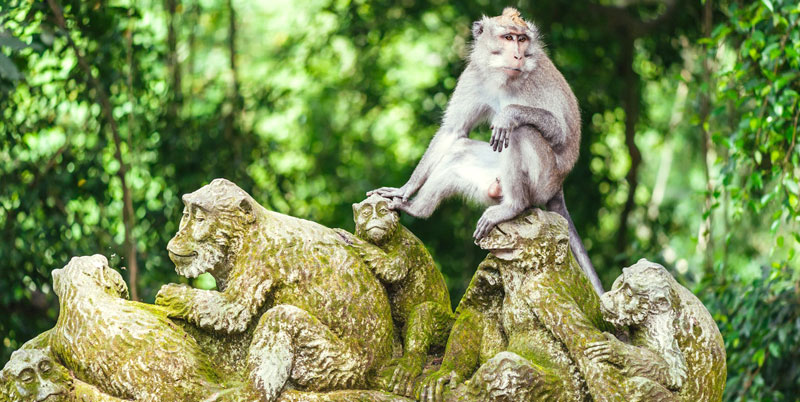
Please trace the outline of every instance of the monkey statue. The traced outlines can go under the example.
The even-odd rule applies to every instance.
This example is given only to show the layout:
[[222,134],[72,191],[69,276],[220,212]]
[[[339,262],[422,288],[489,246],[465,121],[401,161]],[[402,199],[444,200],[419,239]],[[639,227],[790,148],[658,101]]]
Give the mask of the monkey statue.
[[363,201],[352,205],[355,223],[355,236],[343,230],[338,230],[359,252],[367,264],[385,287],[389,298],[395,327],[403,341],[403,356],[389,364],[381,375],[382,387],[399,395],[412,396],[414,381],[422,371],[430,346],[438,346],[443,348],[454,320],[448,291],[443,277],[423,243],[412,233],[399,223],[398,213],[388,208],[391,200],[373,194]]
[[[477,240],[483,237],[497,224],[511,219],[532,206],[543,205],[566,218],[570,229],[570,244],[575,257],[597,292],[602,295],[603,289],[565,205],[562,187],[564,179],[572,169],[578,157],[581,133],[580,114],[577,101],[567,82],[547,56],[536,26],[523,20],[515,8],[506,8],[500,16],[490,18],[485,16],[472,25],[474,41],[466,69],[462,73],[446,110],[442,124],[408,181],[401,188],[385,187],[367,192],[393,199],[392,208],[401,210],[413,216],[425,218],[431,215],[444,198],[459,195],[488,207],[479,220],[473,236]],[[480,122],[490,120],[492,135],[489,143],[468,138],[471,129]]]
[[632,394],[649,395],[648,400],[666,400],[673,397],[662,391],[663,398],[652,397],[654,391],[664,388],[674,392],[674,399],[681,401],[718,401],[722,399],[726,375],[724,343],[716,323],[702,304],[689,290],[679,284],[664,267],[641,258],[635,265],[623,269],[610,291],[602,296],[600,308],[605,319],[619,328],[629,328],[631,344],[624,343],[609,333],[604,333],[605,340],[590,343],[585,352],[590,359],[620,367],[629,380]]
[[0,400],[12,402],[35,402],[50,401],[57,402],[61,401],[70,402],[122,402],[123,400],[104,393],[93,386],[73,377],[69,370],[57,362],[54,358],[51,348],[45,345],[41,345],[30,348],[23,348],[12,353],[10,359],[0,373]]

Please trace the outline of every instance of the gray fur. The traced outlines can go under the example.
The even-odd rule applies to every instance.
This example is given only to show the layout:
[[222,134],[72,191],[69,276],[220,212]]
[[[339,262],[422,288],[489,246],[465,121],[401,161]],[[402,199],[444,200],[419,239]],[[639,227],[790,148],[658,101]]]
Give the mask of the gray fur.
[[[392,207],[422,218],[430,216],[443,199],[456,195],[489,206],[478,222],[474,237],[480,239],[499,223],[511,219],[529,207],[546,204],[565,217],[570,224],[573,252],[599,294],[604,292],[563,202],[562,184],[578,158],[581,134],[580,114],[577,101],[567,82],[546,55],[536,27],[529,23],[525,26],[504,24],[501,17],[484,17],[473,25],[474,44],[465,70],[460,77],[444,116],[442,124],[407,183],[400,188],[384,187],[369,192],[393,199]],[[471,128],[483,121],[491,122],[493,135],[490,143],[468,139]],[[488,196],[488,188],[498,177],[501,184],[503,196],[499,203]]]

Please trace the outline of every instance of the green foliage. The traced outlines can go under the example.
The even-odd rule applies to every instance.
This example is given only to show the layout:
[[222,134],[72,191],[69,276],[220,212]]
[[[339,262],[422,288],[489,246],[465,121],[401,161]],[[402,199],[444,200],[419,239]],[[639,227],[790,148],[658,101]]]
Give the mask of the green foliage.
[[[318,0],[307,2],[192,0],[60,0],[68,29],[60,29],[47,0],[0,2],[0,306],[1,363],[23,342],[52,326],[57,314],[49,273],[76,255],[104,253],[115,267],[131,266],[126,256],[120,159],[97,92],[66,38],[68,33],[108,98],[121,138],[120,157],[130,168],[125,177],[132,197],[140,299],[151,303],[160,285],[178,280],[164,247],[177,228],[182,206],[180,197],[221,176],[233,180],[269,209],[352,231],[351,203],[362,200],[366,191],[383,185],[400,186],[408,177],[436,129],[469,49],[470,23],[484,14],[497,15],[507,3],[487,0],[461,1],[375,2]],[[796,374],[797,272],[800,153],[797,136],[800,53],[800,9],[794,0],[711,2],[711,25],[702,24],[705,2],[587,2],[525,0],[514,4],[540,27],[551,58],[570,83],[579,100],[584,121],[581,159],[565,185],[567,204],[602,279],[608,286],[624,267],[643,257],[660,262],[702,295],[723,330],[730,357],[728,399],[789,399],[800,392]],[[426,222],[403,216],[402,222],[427,245],[447,281],[453,303],[458,301],[484,253],[469,238],[482,209],[455,201],[446,203]],[[482,125],[473,137],[488,139],[488,128]],[[630,140],[641,150],[641,163],[629,148]],[[194,284],[206,288],[215,286],[205,278]]]

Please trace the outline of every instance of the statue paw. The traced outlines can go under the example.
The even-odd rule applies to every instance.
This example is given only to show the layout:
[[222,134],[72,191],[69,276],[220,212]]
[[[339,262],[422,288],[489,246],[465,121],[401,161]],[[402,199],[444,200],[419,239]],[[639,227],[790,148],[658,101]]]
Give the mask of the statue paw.
[[164,307],[170,317],[182,317],[186,309],[185,305],[188,298],[186,294],[186,290],[189,286],[176,284],[166,284],[161,287],[155,299],[155,304]]
[[460,382],[460,378],[454,370],[450,370],[446,368],[442,368],[427,376],[416,389],[415,396],[418,400],[423,401],[441,402],[444,401],[444,395],[445,391],[453,391]]
[[383,379],[383,386],[386,391],[399,395],[413,398],[414,394],[414,386],[418,377],[422,370],[421,365],[413,361],[404,357],[397,360],[383,371],[382,375]]
[[621,363],[619,362],[622,351],[621,349],[624,344],[613,336],[615,335],[605,332],[603,333],[605,340],[591,343],[586,347],[585,354],[588,358],[596,362],[607,362],[617,364]]

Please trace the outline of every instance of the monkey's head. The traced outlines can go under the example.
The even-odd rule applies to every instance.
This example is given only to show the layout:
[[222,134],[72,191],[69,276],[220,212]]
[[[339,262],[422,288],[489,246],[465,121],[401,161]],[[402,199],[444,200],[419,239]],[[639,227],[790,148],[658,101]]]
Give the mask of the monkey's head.
[[182,197],[185,206],[177,233],[168,243],[167,248],[170,258],[176,266],[176,273],[186,277],[193,278],[208,271],[216,278],[226,278],[231,268],[242,239],[256,223],[255,206],[257,205],[250,195],[233,183],[225,179],[216,179],[192,193],[186,194]]
[[128,299],[129,295],[127,286],[120,274],[109,266],[108,261],[105,256],[97,254],[92,256],[73,257],[64,268],[52,270],[53,287],[56,294],[62,301],[74,294],[79,290],[83,292],[97,290],[110,296]]
[[482,249],[490,251],[493,256],[501,260],[513,262],[513,266],[526,270],[534,270],[546,265],[560,266],[565,263],[569,252],[569,239],[567,221],[556,213],[534,209],[513,219],[496,225],[487,235],[476,242]]
[[534,25],[522,19],[518,10],[510,7],[504,9],[502,15],[495,17],[485,17],[473,23],[472,31],[474,39],[473,47],[470,56],[470,63],[481,69],[483,73],[509,81],[524,77],[536,68],[536,54],[543,51],[538,30]]
[[24,349],[15,351],[8,362],[0,373],[0,383],[2,383],[2,389],[7,395],[8,401],[17,402],[67,401],[74,382],[67,369],[52,360],[49,346],[44,349]]
[[399,220],[399,214],[388,207],[392,200],[373,194],[362,202],[352,205],[355,224],[355,234],[359,237],[372,243],[378,245],[382,245],[394,235],[397,229]]
[[620,326],[640,325],[648,317],[666,312],[673,308],[672,303],[672,284],[674,279],[663,266],[641,259],[631,267],[623,268],[622,274],[615,280],[611,290],[601,296],[601,310],[605,319],[615,325]]

